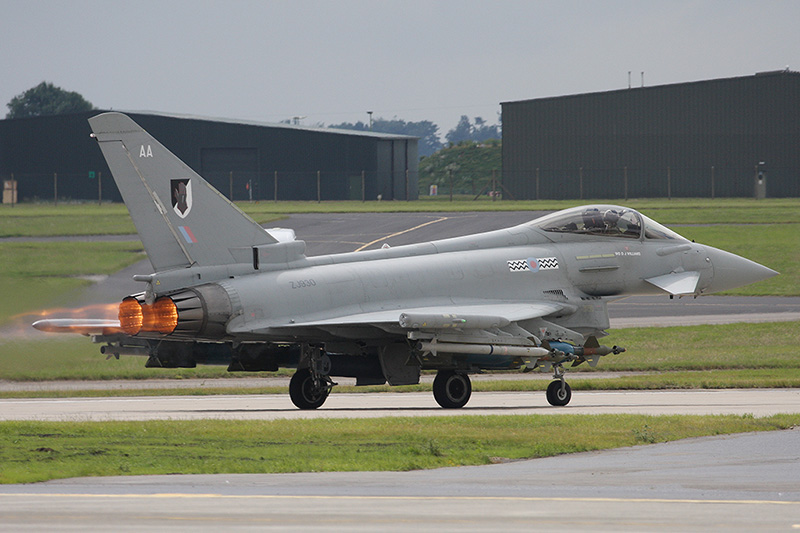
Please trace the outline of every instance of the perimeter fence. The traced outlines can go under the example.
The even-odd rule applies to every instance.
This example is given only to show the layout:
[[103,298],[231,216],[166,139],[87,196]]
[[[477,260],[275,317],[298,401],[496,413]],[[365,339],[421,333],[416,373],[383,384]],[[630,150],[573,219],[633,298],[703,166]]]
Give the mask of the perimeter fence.
[[[235,201],[268,201],[289,200],[312,201],[355,200],[404,200],[417,198],[418,174],[414,171],[375,172],[365,171],[355,171],[349,172],[316,170],[318,171],[294,172],[275,171],[263,172],[233,171],[203,173],[203,177],[225,196]],[[54,203],[75,201],[122,202],[121,196],[109,172],[54,172],[34,174],[10,174],[0,175],[4,188],[4,203],[33,202],[45,202]]]
[[445,198],[449,195],[500,196],[506,199],[527,200],[573,200],[611,198],[615,199],[692,197],[701,198],[732,197],[800,197],[800,168],[768,168],[756,164],[752,168],[732,167],[686,167],[593,169],[583,167],[550,169],[538,168],[531,172],[499,172],[478,174],[466,171],[456,171],[430,176],[421,176],[420,195],[435,195]]

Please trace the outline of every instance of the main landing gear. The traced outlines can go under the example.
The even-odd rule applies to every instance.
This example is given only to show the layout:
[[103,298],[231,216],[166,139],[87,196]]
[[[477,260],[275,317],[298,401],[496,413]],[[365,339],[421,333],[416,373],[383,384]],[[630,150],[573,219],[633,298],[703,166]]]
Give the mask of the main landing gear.
[[442,408],[461,408],[467,403],[471,395],[471,381],[467,374],[458,372],[454,370],[439,370],[433,382],[433,393],[436,401]]
[[290,380],[289,389],[290,398],[296,407],[306,410],[316,409],[323,405],[335,384],[330,377],[331,365],[330,358],[320,349],[306,345],[303,345],[303,357],[307,362],[309,366],[297,370]]
[[306,410],[319,408],[324,403],[328,396],[333,385],[328,376],[319,376],[316,380],[309,369],[304,369],[300,369],[292,376],[289,386],[289,392],[290,398],[296,407]]

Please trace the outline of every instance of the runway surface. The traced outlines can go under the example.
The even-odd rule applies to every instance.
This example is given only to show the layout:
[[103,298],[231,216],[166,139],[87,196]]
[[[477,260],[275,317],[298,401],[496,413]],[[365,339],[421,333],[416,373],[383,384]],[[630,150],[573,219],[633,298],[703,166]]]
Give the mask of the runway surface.
[[51,420],[70,421],[196,419],[250,419],[367,418],[409,416],[544,414],[598,414],[631,413],[658,415],[683,414],[750,414],[761,417],[779,413],[800,413],[800,389],[727,389],[722,390],[650,391],[574,391],[570,405],[560,408],[549,406],[543,392],[475,392],[463,409],[445,410],[437,405],[431,393],[332,393],[322,408],[315,410],[300,410],[293,406],[287,394],[275,395],[251,395],[79,398],[0,399],[0,420]]
[[[232,531],[432,531],[787,531],[800,529],[800,429],[785,431],[704,438],[484,466],[405,472],[366,472],[83,478],[28,485],[0,485],[0,531],[87,530]],[[335,394],[317,411],[298,411],[284,395],[195,397],[30,399],[0,401],[2,419],[57,420],[247,419],[521,414],[636,413],[661,414],[749,414],[800,413],[800,390],[769,390],[648,391],[644,392],[576,392],[570,405],[562,409],[547,406],[543,393],[475,393],[466,409],[442,410],[428,393]]]
[[70,479],[31,485],[0,485],[0,531],[144,530],[217,532],[221,531],[410,531],[793,531],[800,526],[800,429],[775,432],[714,437],[492,465],[406,472],[350,472],[250,475],[150,476]]

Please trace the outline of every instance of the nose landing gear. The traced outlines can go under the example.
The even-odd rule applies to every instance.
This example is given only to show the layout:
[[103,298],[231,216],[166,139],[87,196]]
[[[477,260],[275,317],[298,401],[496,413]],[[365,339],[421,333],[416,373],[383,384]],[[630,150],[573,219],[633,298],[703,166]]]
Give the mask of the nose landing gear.
[[554,381],[551,382],[547,388],[546,395],[548,402],[553,406],[566,406],[571,399],[571,388],[565,380],[563,367],[559,364],[554,365]]

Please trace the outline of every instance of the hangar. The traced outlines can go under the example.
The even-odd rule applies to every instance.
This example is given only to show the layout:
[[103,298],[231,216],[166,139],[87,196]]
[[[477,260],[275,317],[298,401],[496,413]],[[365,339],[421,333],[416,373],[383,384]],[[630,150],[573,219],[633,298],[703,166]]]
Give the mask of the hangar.
[[503,182],[516,199],[626,198],[631,197],[799,197],[800,191],[800,73],[786,70],[747,76],[502,103],[503,142],[502,147]]
[[[416,137],[376,133],[163,114],[131,112],[127,114],[225,195],[235,200],[376,200],[417,200],[418,161]],[[22,201],[45,200],[87,200],[122,201],[101,152],[89,136],[91,132],[87,119],[104,111],[95,110],[90,112],[29,118],[0,120],[0,181],[16,181],[17,200]]]

